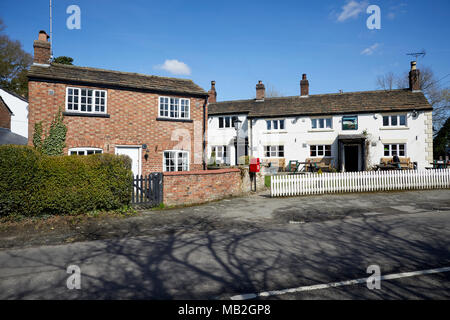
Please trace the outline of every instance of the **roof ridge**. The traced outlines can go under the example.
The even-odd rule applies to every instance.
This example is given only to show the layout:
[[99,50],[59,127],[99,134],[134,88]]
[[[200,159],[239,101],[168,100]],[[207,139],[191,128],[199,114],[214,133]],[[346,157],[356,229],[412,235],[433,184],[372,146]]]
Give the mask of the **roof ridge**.
[[16,93],[11,91],[12,90],[7,89],[0,85],[0,89],[6,92],[23,101],[28,103],[28,100],[24,97],[23,97]]
[[65,67],[79,69],[108,72],[113,73],[123,74],[136,76],[140,76],[152,78],[159,78],[173,80],[177,80],[193,82],[193,80],[192,79],[182,78],[169,77],[153,75],[146,74],[134,72],[130,72],[114,70],[100,68],[88,67],[63,64],[61,64],[52,62],[51,64],[52,66],[61,67]]
[[[407,88],[400,88],[402,89],[380,90],[356,91],[337,93],[330,93],[314,94],[306,96],[298,96],[300,95],[292,96],[275,97],[271,97],[263,98],[265,99],[260,101],[262,102],[268,100],[279,100],[286,99],[299,98],[304,99],[308,97],[314,96],[315,97],[322,96],[341,95],[356,94],[375,93],[386,92],[390,92],[409,91],[409,89]],[[219,101],[213,104],[235,102],[245,102],[256,101],[255,97],[252,99],[243,99],[233,100]],[[412,92],[410,93],[418,93],[416,92],[410,91]]]

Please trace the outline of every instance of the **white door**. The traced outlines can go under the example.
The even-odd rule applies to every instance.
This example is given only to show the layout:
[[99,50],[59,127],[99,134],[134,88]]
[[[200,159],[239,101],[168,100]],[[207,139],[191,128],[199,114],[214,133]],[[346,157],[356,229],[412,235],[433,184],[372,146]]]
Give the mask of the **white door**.
[[119,155],[126,155],[130,157],[132,161],[132,171],[134,176],[142,174],[141,173],[140,167],[141,169],[140,159],[140,148],[138,147],[133,147],[119,146],[115,148],[115,153]]

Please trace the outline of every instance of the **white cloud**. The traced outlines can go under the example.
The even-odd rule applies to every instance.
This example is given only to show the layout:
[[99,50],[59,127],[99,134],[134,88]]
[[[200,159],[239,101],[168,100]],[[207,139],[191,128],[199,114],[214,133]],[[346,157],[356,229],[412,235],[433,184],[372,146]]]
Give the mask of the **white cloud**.
[[337,20],[339,22],[343,22],[351,18],[355,18],[359,16],[359,14],[360,14],[365,11],[368,5],[367,1],[362,1],[360,2],[352,0],[348,2],[343,6],[342,7],[342,12],[338,15]]
[[376,43],[371,46],[367,48],[362,51],[361,52],[362,55],[372,55],[374,52],[379,46],[379,45],[380,44]]
[[175,59],[172,60],[168,59],[161,65],[157,65],[156,68],[164,70],[172,74],[177,75],[189,75],[191,74],[191,70],[189,66],[183,62],[182,62]]

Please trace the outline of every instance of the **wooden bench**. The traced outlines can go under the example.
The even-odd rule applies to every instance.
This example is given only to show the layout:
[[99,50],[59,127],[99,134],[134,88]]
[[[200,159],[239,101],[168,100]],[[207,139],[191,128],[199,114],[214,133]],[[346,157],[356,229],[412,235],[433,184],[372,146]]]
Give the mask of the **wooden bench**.
[[286,158],[265,158],[261,159],[261,164],[267,167],[267,166],[274,167],[278,167],[278,171],[285,171],[286,166],[285,159]]
[[[399,157],[401,170],[402,168],[403,170],[408,169],[412,169],[414,168],[414,164],[411,162],[409,157]],[[385,166],[389,165],[393,165],[393,157],[382,157],[380,160],[380,164],[384,165]]]
[[334,159],[332,158],[306,158],[305,161],[310,163],[309,164],[304,166],[306,171],[311,171],[311,167],[314,171],[316,171],[320,169],[323,171],[331,171],[333,167],[334,163]]

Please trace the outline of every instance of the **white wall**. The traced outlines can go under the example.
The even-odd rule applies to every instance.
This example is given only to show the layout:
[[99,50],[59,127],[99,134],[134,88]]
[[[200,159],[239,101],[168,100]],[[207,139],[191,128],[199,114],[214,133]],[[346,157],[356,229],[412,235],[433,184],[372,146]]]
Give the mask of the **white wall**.
[[[360,114],[353,114],[358,116],[358,130],[342,130],[342,115],[332,115],[332,129],[311,130],[311,118],[303,116],[283,118],[269,118],[273,119],[285,119],[285,129],[277,132],[266,131],[266,119],[253,119],[252,140],[248,142],[253,148],[249,153],[254,157],[265,159],[264,150],[264,145],[284,145],[285,152],[284,156],[286,165],[292,160],[304,161],[310,157],[309,145],[318,144],[332,144],[332,154],[337,168],[338,163],[338,135],[345,135],[362,134],[364,130],[368,133],[367,138],[370,142],[368,159],[369,167],[379,163],[381,157],[384,157],[384,143],[406,143],[406,156],[412,161],[418,162],[419,170],[431,165],[426,161],[425,143],[426,121],[425,112],[419,112],[416,118],[412,118],[412,112],[407,112],[407,125],[402,128],[382,128],[382,115],[399,114],[397,111],[392,113]],[[229,145],[233,162],[234,156],[233,138],[236,134],[234,129],[218,129],[218,116],[210,116],[208,126],[208,156],[211,152],[210,145]],[[248,124],[244,115],[240,115],[239,119]],[[240,132],[246,136],[248,131],[246,126],[244,131]]]
[[11,132],[18,134],[28,139],[28,103],[20,99],[4,90],[0,88],[0,95],[4,101],[8,106],[13,113],[11,117]]
[[[208,159],[210,159],[212,146],[220,146],[227,145],[229,153],[228,156],[230,165],[235,165],[235,155],[236,151],[234,147],[234,139],[236,136],[236,130],[234,127],[228,128],[219,128],[219,116],[213,116],[208,118],[207,146],[207,153]],[[241,122],[239,131],[239,135],[240,143],[244,143],[243,139],[248,136],[248,123],[246,115],[240,115],[237,114],[233,115],[224,115],[223,117],[227,116],[231,117],[236,116]]]

